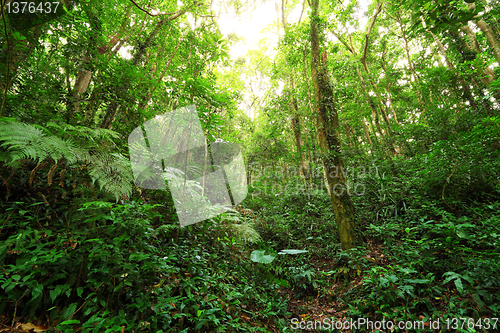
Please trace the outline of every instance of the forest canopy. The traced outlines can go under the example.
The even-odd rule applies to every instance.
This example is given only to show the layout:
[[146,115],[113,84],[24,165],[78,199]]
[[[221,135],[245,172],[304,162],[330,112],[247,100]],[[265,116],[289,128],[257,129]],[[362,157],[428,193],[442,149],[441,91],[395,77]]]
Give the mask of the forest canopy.
[[[235,47],[245,44],[243,33],[222,28],[222,18],[229,15],[244,20],[270,2],[253,1],[35,0],[29,1],[1,0],[0,56],[0,331],[79,332],[287,332],[299,329],[317,331],[349,319],[393,323],[395,331],[432,331],[489,332],[498,331],[500,271],[500,4],[497,0],[407,1],[383,0],[365,1],[275,0],[272,22],[261,33],[263,38],[243,55],[234,56]],[[157,164],[138,167],[137,159],[153,156],[169,137],[173,152],[170,160],[158,158]],[[217,193],[228,193],[224,200],[211,196],[206,178],[209,173],[218,174]],[[178,110],[186,110],[197,122],[173,122]],[[153,141],[151,126],[162,129]],[[199,218],[184,222],[196,210]],[[416,327],[397,326],[411,321]]]

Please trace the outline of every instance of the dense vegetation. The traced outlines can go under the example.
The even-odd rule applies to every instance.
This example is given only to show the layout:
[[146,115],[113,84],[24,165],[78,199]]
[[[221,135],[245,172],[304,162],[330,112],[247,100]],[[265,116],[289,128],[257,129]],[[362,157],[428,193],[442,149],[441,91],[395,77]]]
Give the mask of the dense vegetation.
[[[500,308],[500,2],[493,0],[411,1],[381,0],[370,3],[363,26],[357,1],[282,1],[276,5],[278,19],[268,28],[280,37],[276,48],[269,48],[265,42],[238,59],[231,59],[228,50],[242,39],[235,32],[225,36],[218,28],[218,13],[224,10],[248,15],[257,3],[188,0],[181,3],[164,1],[94,0],[63,1],[43,12],[37,9],[45,1],[33,0],[34,11],[14,12],[14,1],[3,0],[0,24],[0,331],[102,332],[290,332],[302,321],[302,328],[325,318],[426,323],[418,329],[408,327],[394,331],[498,332]],[[221,215],[181,228],[171,191],[140,188],[134,182],[127,139],[132,130],[154,117],[187,105],[195,105],[207,142],[230,142],[240,145],[247,169],[248,195],[244,201]],[[352,331],[366,332],[372,329],[351,327]],[[440,319],[441,328],[428,323]]]

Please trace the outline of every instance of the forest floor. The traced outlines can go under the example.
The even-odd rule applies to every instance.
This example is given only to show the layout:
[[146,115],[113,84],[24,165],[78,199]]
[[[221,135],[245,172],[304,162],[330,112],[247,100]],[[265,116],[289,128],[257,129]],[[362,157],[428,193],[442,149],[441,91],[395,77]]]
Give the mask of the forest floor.
[[[339,281],[329,285],[325,288],[319,288],[313,291],[309,291],[309,295],[304,297],[298,295],[293,289],[281,287],[280,292],[283,298],[287,300],[288,309],[292,314],[290,318],[295,318],[305,321],[322,321],[325,319],[334,317],[339,321],[343,322],[349,319],[348,311],[346,309],[346,305],[338,295],[344,294],[350,290],[359,286],[363,283],[363,277],[359,275],[349,281],[347,285]],[[387,266],[391,262],[382,254],[382,244],[377,244],[373,239],[367,240],[370,251],[366,256],[368,260],[380,266]],[[317,257],[312,259],[310,263],[318,273],[323,275],[328,276],[331,268],[336,266],[335,259],[326,259]],[[306,332],[320,332],[315,330],[307,329]],[[353,332],[349,329],[344,329],[343,332]],[[277,328],[273,327],[274,332],[280,332]]]
[[[44,226],[27,244],[12,241],[26,233],[22,226],[24,214],[6,224],[13,236],[7,239],[11,247],[4,251],[8,259],[2,269],[11,269],[7,281],[12,284],[5,313],[0,316],[0,332],[109,332],[252,332],[294,332],[294,323],[341,322],[359,319],[402,321],[421,321],[427,326],[430,320],[452,323],[454,318],[475,321],[472,329],[451,331],[468,332],[495,332],[484,328],[485,320],[499,318],[498,285],[499,256],[495,248],[499,227],[498,204],[483,206],[472,214],[455,217],[445,211],[439,216],[424,215],[420,210],[413,216],[381,219],[359,218],[363,227],[364,245],[348,252],[340,250],[328,201],[320,198],[303,204],[295,197],[270,206],[262,206],[247,217],[261,236],[257,242],[239,241],[230,234],[232,226],[225,220],[191,226],[183,229],[176,241],[170,236],[177,230],[175,226],[159,224],[154,226],[138,219],[141,215],[140,206],[112,205],[111,214],[106,210],[89,213],[87,219],[97,216],[113,217],[115,224],[101,222],[101,229],[89,229],[90,220],[85,220],[71,232],[53,227],[52,236]],[[37,312],[29,313],[29,298],[34,299],[29,282],[45,283],[46,278],[70,268],[79,277],[81,267],[73,263],[79,258],[89,258],[98,264],[81,277],[85,287],[75,284],[72,291],[55,298],[54,291],[61,291],[65,281],[46,283]],[[95,292],[106,283],[108,292],[99,298],[96,313],[107,311],[108,317],[92,321],[85,317],[86,293]],[[163,305],[162,315],[168,319],[153,330],[146,326],[161,317],[156,310]],[[49,313],[65,306],[64,302],[74,302],[64,310],[65,322]],[[113,308],[113,303],[126,307],[131,319],[124,320],[121,313]],[[254,252],[260,252],[273,259],[272,263],[255,260]],[[44,268],[39,257],[44,249],[61,251],[54,254],[48,253]],[[420,330],[395,330],[399,332],[442,332],[426,326]],[[345,328],[341,332],[377,332],[372,330]],[[122,295],[132,291],[141,298],[126,298]],[[170,233],[160,234],[161,228],[169,228]],[[135,278],[125,285],[127,274]],[[307,327],[306,332],[325,332]],[[90,273],[100,279],[92,283]],[[105,273],[106,265],[112,265],[109,273]],[[103,202],[95,202],[94,206],[102,207]],[[56,255],[65,255],[64,261]],[[114,292],[123,287],[123,293]]]

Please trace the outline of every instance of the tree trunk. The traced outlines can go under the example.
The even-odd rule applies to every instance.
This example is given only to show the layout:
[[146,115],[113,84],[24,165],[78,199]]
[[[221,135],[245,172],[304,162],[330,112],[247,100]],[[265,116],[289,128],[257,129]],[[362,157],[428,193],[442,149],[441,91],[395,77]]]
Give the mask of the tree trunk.
[[[121,39],[121,37],[129,25],[129,21],[133,6],[130,4],[118,32],[112,37],[111,37],[108,43],[96,47],[95,42],[95,38],[91,37],[87,52],[82,61],[83,66],[79,69],[76,77],[74,86],[72,91],[73,105],[69,105],[68,109],[74,113],[79,113],[81,109],[81,104],[82,96],[87,90],[93,74],[93,71],[90,69],[91,65],[95,60],[92,56],[94,49],[99,55],[103,55],[112,49]],[[93,33],[96,35],[101,33],[101,29],[98,16],[92,10],[88,5],[84,5],[84,10],[86,13],[90,23]],[[90,113],[86,112],[85,117],[86,121],[90,120]]]
[[366,123],[366,119],[364,118],[362,118],[362,121],[363,127],[367,141],[370,145],[373,145],[372,142],[370,138],[368,127]]
[[[470,102],[471,106],[475,109],[477,108],[477,104],[473,96],[469,86],[461,77],[457,76],[457,78],[462,87],[462,89],[465,99],[466,99]],[[441,53],[445,59],[447,66],[449,70],[454,71],[454,67],[453,65],[447,56],[446,50],[441,42],[432,31],[428,30],[427,30],[431,35],[438,46]]]
[[[378,131],[382,137],[384,136],[384,132],[383,132],[379,121],[379,117],[375,103],[369,93],[366,87],[365,81],[361,72],[359,68],[359,63],[356,62],[356,66],[357,74],[359,78],[364,95],[369,105]],[[383,2],[379,1],[375,12],[367,32],[365,35],[365,42],[363,48],[363,54],[360,59],[360,63],[361,62],[367,74],[369,74],[369,71],[366,60],[367,52],[368,48],[369,36],[373,27],[377,17],[381,10]],[[352,44],[350,45],[338,34],[334,31],[331,31],[337,38],[353,55],[357,56],[357,53]]]
[[[477,52],[475,53],[480,54],[482,50],[476,38],[476,35],[468,25],[466,25],[459,28],[466,33],[469,39],[470,46],[468,43],[465,43],[465,46],[471,50]],[[481,82],[487,87],[498,78],[495,73],[491,68],[486,66],[485,62],[481,58],[481,63],[485,66],[483,72],[483,76],[480,77]],[[495,99],[500,102],[500,90],[494,89],[492,93]]]
[[[48,29],[47,23],[54,19],[53,14],[49,17],[29,22],[25,21],[32,18],[26,16],[21,20],[28,24],[25,31],[20,34],[24,39],[17,39],[14,35],[13,21],[11,21],[7,25],[6,5],[13,0],[1,1],[0,10],[0,16],[4,27],[3,32],[5,40],[3,48],[0,52],[5,54],[0,59],[0,66],[1,70],[0,75],[4,77],[0,81],[0,117],[4,116],[5,105],[7,97],[7,93],[10,86],[19,66],[30,56],[34,48],[38,43],[38,39],[42,33]],[[72,9],[73,1],[63,0],[61,2],[68,9]],[[41,1],[35,1],[35,5],[41,4]],[[55,17],[60,17],[60,14]],[[29,36],[32,38],[25,38]]]
[[300,125],[300,119],[298,113],[298,103],[296,97],[292,95],[294,90],[294,82],[292,77],[290,77],[290,86],[292,93],[290,96],[290,102],[291,117],[292,115],[291,121],[291,125],[295,140],[295,144],[300,161],[300,167],[299,171],[301,176],[307,177],[307,164],[303,152],[303,142]]
[[402,37],[404,41],[405,46],[405,50],[407,58],[409,64],[409,68],[413,77],[415,81],[417,80],[418,76],[414,69],[410,54],[407,36],[403,26],[401,18],[397,12],[396,14],[396,19],[400,27],[400,29],[402,33]]
[[311,27],[311,71],[313,84],[315,92],[315,107],[317,115],[316,126],[318,139],[318,143],[322,151],[323,168],[326,176],[331,195],[330,196],[334,212],[342,249],[347,250],[357,246],[361,241],[360,235],[357,230],[357,226],[354,221],[354,206],[348,193],[346,176],[344,173],[344,163],[340,145],[339,134],[339,123],[338,114],[334,104],[334,97],[327,71],[326,64],[321,62],[320,56],[319,35],[319,24],[318,10],[319,0],[312,0]]
[[183,40],[185,36],[182,36],[175,47],[171,56],[165,67],[165,68],[160,75],[157,81],[158,85],[155,86],[146,93],[147,97],[140,101],[138,106],[138,110],[144,110],[146,109],[149,102],[150,102],[154,92],[158,86],[161,82],[171,64],[180,44]]
[[346,122],[345,127],[345,131],[348,144],[351,149],[353,147],[352,143],[352,139],[351,138],[349,125]]
[[493,53],[498,64],[500,65],[500,46],[497,40],[493,31],[490,27],[484,20],[480,19],[480,20],[475,22],[475,24],[479,27],[486,37],[488,43],[492,49]]
[[384,133],[380,125],[378,112],[377,114],[375,103],[373,101],[366,88],[365,82],[361,72],[360,72],[358,63],[356,65],[357,69],[357,73],[360,80],[361,86],[368,104],[369,104],[372,114],[373,120],[375,121],[376,127],[378,131],[382,138],[384,135]]
[[423,112],[426,113],[426,104],[423,100],[422,92],[418,84],[416,84],[418,79],[420,81],[420,76],[416,72],[410,55],[408,39],[404,28],[401,17],[398,11],[395,16],[400,28],[405,47],[405,50],[410,71],[412,79],[415,84],[414,87],[416,88],[418,101],[420,107]]
[[[365,40],[363,49],[363,53],[360,60],[366,73],[368,77],[368,80],[372,88],[375,95],[375,99],[379,101],[379,107],[383,118],[387,126],[389,135],[391,131],[390,122],[386,112],[385,107],[382,102],[379,96],[378,90],[376,85],[370,77],[370,71],[366,61],[367,57],[369,42],[369,38],[374,25],[377,18],[382,9],[383,4],[383,0],[380,0],[377,5],[370,24],[366,34],[365,35]],[[371,96],[367,95],[370,101],[372,109],[372,113],[375,108],[375,104],[372,99]],[[358,68],[358,74],[361,80],[363,80],[362,76]],[[376,120],[378,128],[380,126],[378,123],[378,114]],[[366,87],[365,90],[366,93]]]
[[[21,40],[17,40],[14,36],[12,29],[7,30],[7,27],[5,27],[7,34],[6,39],[7,39],[1,51],[5,56],[1,57],[0,67],[2,70],[0,76],[3,76],[0,82],[0,99],[1,103],[0,112],[0,117],[2,117],[4,112],[7,97],[7,93],[19,67],[31,54],[35,47],[39,38],[42,33],[42,25],[38,25],[28,30],[27,34],[31,35],[33,42],[29,42],[29,39],[25,37]],[[4,15],[3,10],[1,15]]]
[[[151,45],[153,41],[164,26],[170,21],[174,21],[187,11],[183,9],[176,12],[172,15],[168,17],[162,19],[158,21],[155,28],[141,44],[141,45],[136,51],[131,62],[131,66],[138,66],[142,62],[147,50]],[[101,122],[101,127],[105,128],[111,125],[111,122],[117,113],[117,110],[120,104],[114,101],[109,104],[106,114],[102,123]],[[125,90],[131,89],[131,83],[127,81]],[[109,122],[108,122],[104,120],[109,119]]]

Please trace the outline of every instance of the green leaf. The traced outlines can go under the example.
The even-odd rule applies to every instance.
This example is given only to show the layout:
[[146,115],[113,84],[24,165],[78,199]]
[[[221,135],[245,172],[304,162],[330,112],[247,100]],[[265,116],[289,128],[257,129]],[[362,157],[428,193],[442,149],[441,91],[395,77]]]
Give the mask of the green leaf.
[[274,256],[268,255],[264,255],[265,251],[254,250],[251,254],[251,255],[250,259],[255,262],[266,264],[271,263],[275,258]]
[[476,300],[476,301],[481,308],[485,308],[486,307],[484,303],[481,299],[477,293],[475,293],[471,296],[473,296],[474,300]]
[[63,316],[63,318],[69,318],[75,312],[77,307],[77,303],[71,303],[67,308]]
[[43,285],[42,285],[35,281],[35,284],[32,289],[32,293],[31,293],[34,299],[42,296],[43,292]]
[[460,278],[460,275],[454,272],[450,271],[445,273],[444,272],[443,277],[448,276],[443,282],[443,284],[445,284],[450,281],[457,278]]
[[195,330],[198,330],[206,323],[206,319],[205,319],[198,321],[198,322],[195,327]]
[[61,325],[77,324],[81,323],[80,322],[80,321],[75,319],[71,319],[69,320],[63,321],[63,322],[58,325]]
[[461,229],[456,229],[456,233],[460,238],[469,239],[470,237],[470,236],[465,230]]
[[463,293],[463,287],[462,280],[459,278],[458,278],[454,280],[455,285],[461,296]]
[[413,269],[409,268],[398,268],[399,271],[406,274],[415,273],[417,273],[417,271]]
[[472,285],[474,285],[474,281],[470,276],[466,275],[462,275],[461,278],[465,280],[471,284]]
[[2,285],[3,288],[6,288],[4,289],[6,294],[8,294],[17,284],[18,283],[8,281],[8,282]]
[[424,284],[428,283],[429,282],[431,281],[428,279],[406,279],[405,281],[409,283]]
[[292,249],[288,249],[286,250],[282,250],[277,254],[297,254],[310,252],[307,250],[298,250]]
[[55,300],[61,293],[62,289],[57,287],[62,287],[59,285],[58,284],[54,290],[50,290],[49,294],[52,301],[53,304]]

